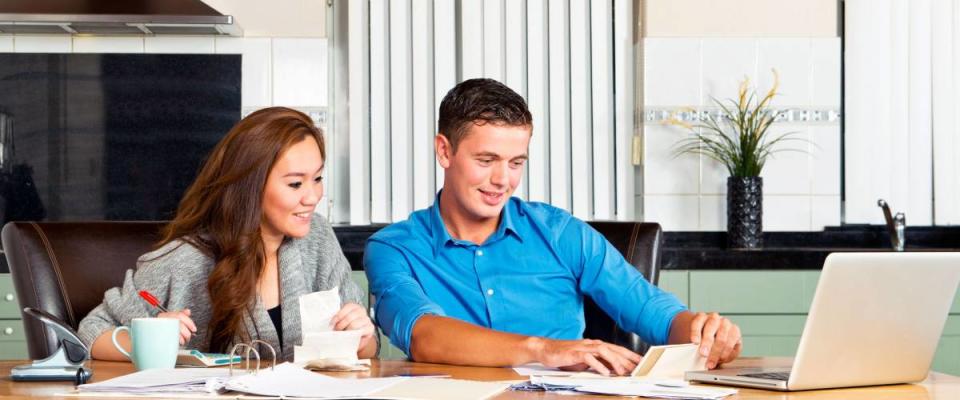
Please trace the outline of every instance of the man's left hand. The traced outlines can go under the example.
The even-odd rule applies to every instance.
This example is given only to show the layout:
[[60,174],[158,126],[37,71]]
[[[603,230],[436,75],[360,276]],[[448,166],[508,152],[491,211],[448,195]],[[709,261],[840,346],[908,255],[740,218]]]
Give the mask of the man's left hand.
[[707,357],[706,368],[713,369],[722,364],[732,361],[738,357],[742,348],[742,338],[740,328],[728,319],[716,313],[707,313],[699,312],[694,314],[690,324],[690,339],[692,343],[700,345],[699,350],[701,355]]

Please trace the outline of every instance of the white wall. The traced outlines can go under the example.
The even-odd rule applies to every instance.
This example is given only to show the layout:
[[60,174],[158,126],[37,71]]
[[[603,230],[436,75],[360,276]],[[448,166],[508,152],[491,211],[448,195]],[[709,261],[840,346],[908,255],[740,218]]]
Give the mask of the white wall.
[[838,0],[640,0],[643,4],[644,23],[643,28],[645,37],[837,37]]
[[201,0],[206,4],[223,14],[234,16],[236,23],[242,28],[244,37],[308,37],[321,38],[326,37],[326,0]]

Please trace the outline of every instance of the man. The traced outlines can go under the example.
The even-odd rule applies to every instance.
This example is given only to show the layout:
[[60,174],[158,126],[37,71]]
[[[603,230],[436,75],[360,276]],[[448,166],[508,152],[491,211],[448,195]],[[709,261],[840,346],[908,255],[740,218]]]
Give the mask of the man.
[[596,340],[584,339],[583,295],[588,295],[623,328],[638,333],[646,343],[698,343],[710,369],[736,358],[741,348],[740,328],[716,314],[691,313],[675,297],[648,283],[601,234],[567,212],[543,203],[526,202],[511,196],[521,179],[532,130],[532,118],[523,99],[509,88],[491,79],[470,79],[452,88],[441,102],[435,146],[437,160],[445,170],[444,184],[432,207],[412,213],[408,220],[390,225],[372,236],[367,244],[364,264],[375,300],[376,321],[393,343],[416,361],[483,366],[505,366],[539,362],[547,366],[578,370],[591,368],[603,374],[629,374],[642,357],[625,348]]

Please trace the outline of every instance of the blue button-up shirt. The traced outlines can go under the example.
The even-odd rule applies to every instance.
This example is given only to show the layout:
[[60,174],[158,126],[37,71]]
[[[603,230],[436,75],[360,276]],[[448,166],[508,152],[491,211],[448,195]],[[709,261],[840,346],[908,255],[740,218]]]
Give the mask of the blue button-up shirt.
[[375,297],[375,320],[394,345],[409,355],[414,324],[424,313],[450,317],[500,331],[559,339],[580,339],[584,331],[583,296],[588,295],[624,329],[635,332],[645,341],[652,344],[666,344],[672,319],[685,308],[676,297],[652,285],[599,233],[584,222],[553,206],[511,198],[504,207],[498,229],[482,244],[453,239],[439,216],[439,194],[433,207],[413,212],[408,220],[385,227],[370,238],[366,246],[364,262],[371,292]]

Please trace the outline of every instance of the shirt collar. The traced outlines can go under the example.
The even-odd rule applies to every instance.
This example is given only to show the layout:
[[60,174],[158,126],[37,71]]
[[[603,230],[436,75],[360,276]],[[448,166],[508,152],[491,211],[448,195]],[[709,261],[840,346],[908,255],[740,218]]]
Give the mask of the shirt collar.
[[[516,238],[522,242],[522,238],[520,234],[516,229],[514,221],[519,215],[523,215],[518,199],[509,198],[501,212],[501,220],[496,231],[491,236],[486,243],[491,243],[501,239],[508,233],[513,234]],[[436,194],[434,204],[431,208],[430,213],[430,228],[434,238],[433,254],[436,258],[438,251],[442,248],[449,242],[457,242],[452,237],[447,230],[440,214],[440,197],[442,190]]]

